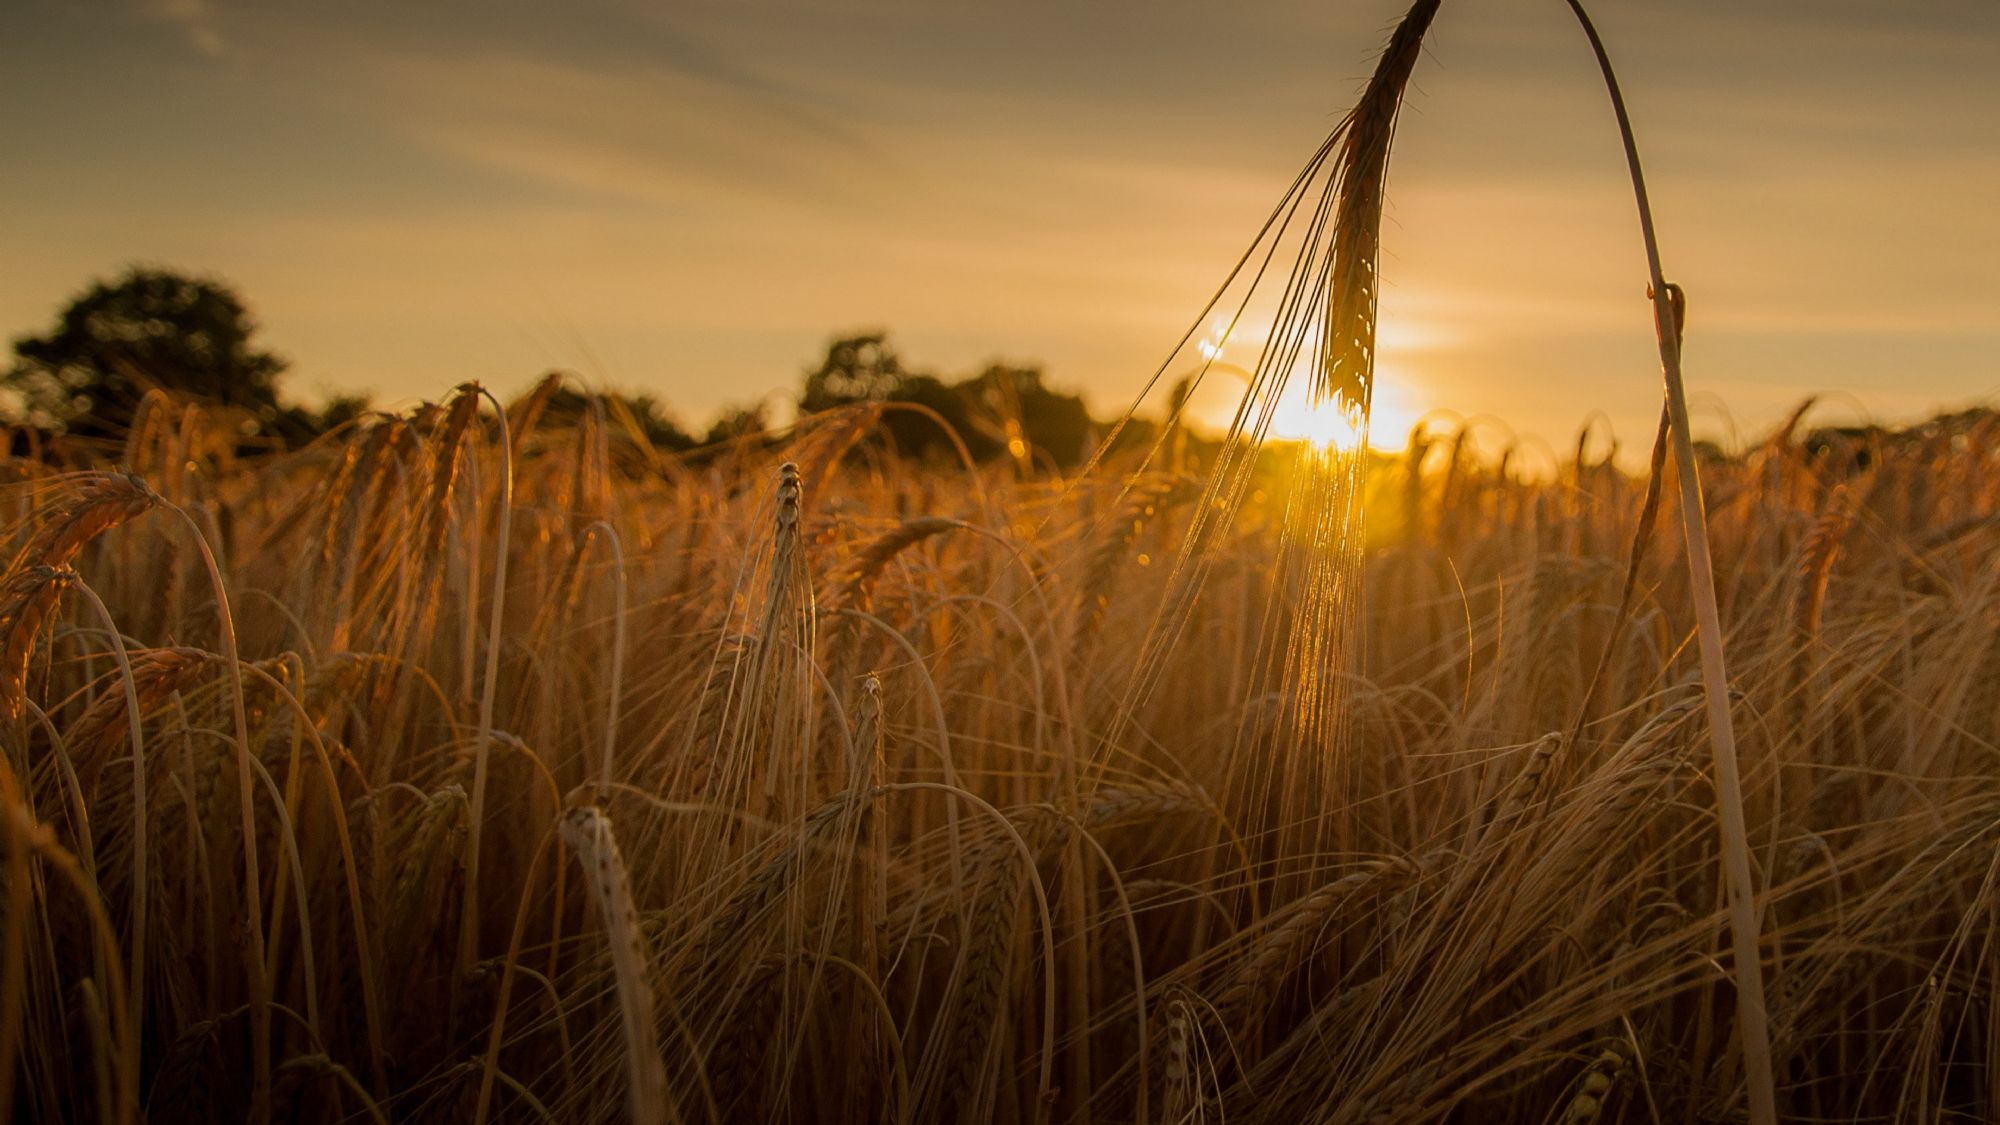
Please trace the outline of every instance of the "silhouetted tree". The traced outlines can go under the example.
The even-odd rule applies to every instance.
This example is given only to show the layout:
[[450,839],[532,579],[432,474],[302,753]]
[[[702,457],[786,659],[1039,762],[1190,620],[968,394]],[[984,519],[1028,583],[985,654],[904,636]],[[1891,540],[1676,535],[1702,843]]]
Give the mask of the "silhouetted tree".
[[1045,386],[1040,367],[993,363],[976,376],[951,384],[906,365],[881,330],[833,338],[818,366],[807,371],[799,402],[801,413],[811,413],[863,402],[919,406],[924,411],[892,410],[884,415],[881,431],[899,453],[920,458],[951,453],[950,439],[939,429],[939,418],[965,442],[976,459],[1011,455],[1026,460],[1037,452],[1064,467],[1078,463],[1094,426],[1080,397],[1054,391]]
[[288,414],[305,414],[304,422],[315,432],[323,432],[346,424],[359,418],[371,408],[370,400],[366,396],[346,395],[333,396],[316,415],[305,412],[295,407],[284,408]]
[[811,413],[863,401],[886,401],[897,396],[913,374],[904,368],[899,355],[888,345],[886,332],[877,331],[833,339],[829,344],[826,355],[818,367],[807,374],[799,403],[801,412]]
[[156,387],[247,411],[268,432],[312,425],[312,415],[280,406],[275,379],[287,367],[283,358],[254,346],[255,322],[237,294],[222,282],[157,269],[135,268],[113,282],[98,282],[70,301],[48,333],[20,338],[13,345],[18,361],[0,379],[20,396],[31,421],[93,435],[122,434],[145,392]]
[[[961,391],[980,407],[974,417],[975,431],[983,441],[973,444],[975,455],[1005,454],[1025,461],[1037,450],[1045,454],[1059,466],[1069,467],[1081,462],[1094,425],[1082,398],[1047,388],[1041,367],[993,363],[978,375],[961,384]],[[1026,448],[1014,445],[1019,440]]]
[[709,429],[703,440],[703,444],[714,444],[768,433],[770,428],[767,405],[759,403],[751,406],[727,408]]

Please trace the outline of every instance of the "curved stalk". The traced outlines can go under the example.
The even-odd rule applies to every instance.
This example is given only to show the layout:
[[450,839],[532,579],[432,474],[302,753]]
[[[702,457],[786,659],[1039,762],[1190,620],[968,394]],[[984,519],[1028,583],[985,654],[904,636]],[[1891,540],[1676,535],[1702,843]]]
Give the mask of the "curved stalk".
[[260,1125],[271,1118],[271,1028],[272,990],[266,958],[265,924],[262,915],[262,878],[257,847],[249,727],[241,661],[230,600],[221,568],[201,527],[185,508],[169,504],[165,509],[176,514],[186,526],[199,553],[215,597],[219,633],[225,665],[230,669],[229,683],[233,725],[239,819],[242,832],[246,937],[245,959],[249,970],[249,1012],[251,1027],[252,1087],[249,1119]]
[[[482,386],[476,390],[494,404],[498,415],[502,464],[496,524],[496,548],[485,657],[478,709],[478,728],[474,754],[474,775],[470,806],[471,816],[466,845],[467,864],[459,945],[459,972],[466,973],[478,958],[479,904],[479,865],[488,778],[489,751],[492,742],[507,576],[508,550],[511,534],[511,508],[513,473],[510,436],[504,405]],[[478,575],[473,574],[468,584],[476,586]],[[478,534],[476,508],[473,535]]]
[[1736,1012],[1744,1059],[1752,1125],[1775,1125],[1776,1111],[1760,953],[1760,934],[1733,724],[1729,708],[1728,681],[1704,502],[1689,432],[1689,418],[1681,367],[1678,289],[1665,280],[1639,153],[1621,91],[1603,43],[1579,0],[1566,0],[1590,43],[1606,85],[1618,125],[1635,194],[1648,265],[1656,333],[1664,377],[1690,583],[1697,619],[1697,636],[1713,749],[1737,997]]

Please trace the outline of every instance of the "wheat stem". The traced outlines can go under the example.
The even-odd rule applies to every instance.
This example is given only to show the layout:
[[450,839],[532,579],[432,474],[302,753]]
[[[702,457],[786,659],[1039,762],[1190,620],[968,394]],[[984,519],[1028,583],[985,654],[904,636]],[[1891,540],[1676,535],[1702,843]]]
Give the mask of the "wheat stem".
[[[467,864],[460,935],[458,969],[461,975],[476,961],[479,933],[479,863],[500,655],[511,525],[513,469],[505,408],[487,389],[475,385],[474,390],[494,403],[501,433],[498,448],[503,463],[499,488],[493,584],[474,758],[474,774],[467,845]],[[477,574],[468,577],[468,587],[476,585]]]
[[147,936],[147,889],[149,884],[147,775],[139,699],[132,662],[124,640],[106,604],[87,583],[79,580],[75,584],[102,622],[120,672],[121,688],[124,696],[132,766],[133,803],[132,816],[132,875],[129,965],[127,977],[131,992],[131,1030],[135,1038],[130,1047],[136,1056],[141,1047],[137,1037],[143,1025]]
[[1579,0],[1565,0],[1583,28],[1599,65],[1616,117],[1633,186],[1647,259],[1656,332],[1669,408],[1690,585],[1696,613],[1701,669],[1711,724],[1724,863],[1737,993],[1737,1017],[1749,1090],[1751,1125],[1775,1125],[1776,1109],[1761,966],[1760,937],[1739,768],[1705,506],[1689,430],[1689,415],[1681,367],[1679,320],[1674,293],[1665,277],[1635,136],[1607,50]]

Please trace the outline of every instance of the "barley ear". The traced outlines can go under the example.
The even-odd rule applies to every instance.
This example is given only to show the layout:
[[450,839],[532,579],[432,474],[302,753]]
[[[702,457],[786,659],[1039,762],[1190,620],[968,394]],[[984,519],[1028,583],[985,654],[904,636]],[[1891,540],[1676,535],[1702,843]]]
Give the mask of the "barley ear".
[[634,1125],[659,1125],[678,1118],[668,1100],[665,1073],[657,1039],[652,992],[647,974],[643,938],[624,863],[607,817],[595,806],[575,810],[564,819],[559,832],[584,866],[589,892],[598,909],[609,942],[620,1008],[627,1064],[629,1116]]

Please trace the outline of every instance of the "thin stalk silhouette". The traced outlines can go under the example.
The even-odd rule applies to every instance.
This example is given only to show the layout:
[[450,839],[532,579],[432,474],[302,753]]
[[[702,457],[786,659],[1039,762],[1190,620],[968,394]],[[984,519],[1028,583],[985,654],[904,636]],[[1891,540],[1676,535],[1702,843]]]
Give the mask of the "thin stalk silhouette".
[[1735,736],[1730,710],[1727,672],[1703,496],[1689,432],[1689,419],[1680,356],[1681,303],[1678,288],[1665,281],[1652,214],[1634,133],[1608,53],[1580,0],[1565,0],[1582,27],[1596,57],[1616,117],[1635,194],[1650,276],[1649,290],[1664,378],[1691,591],[1693,597],[1705,698],[1710,719],[1737,996],[1736,1017],[1742,1043],[1752,1125],[1775,1125],[1775,1096],[1761,967],[1760,937]]

